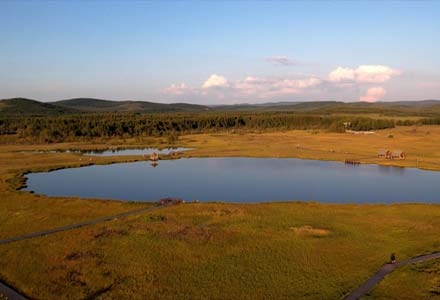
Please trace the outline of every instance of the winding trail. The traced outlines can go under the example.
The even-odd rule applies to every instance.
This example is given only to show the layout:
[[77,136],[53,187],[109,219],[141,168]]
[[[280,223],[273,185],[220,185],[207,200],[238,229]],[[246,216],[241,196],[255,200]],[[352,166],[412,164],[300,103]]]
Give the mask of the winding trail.
[[359,300],[363,296],[369,292],[373,287],[387,275],[397,268],[410,264],[420,262],[426,261],[438,258],[440,258],[440,252],[436,252],[430,254],[419,256],[409,259],[397,262],[396,264],[387,264],[382,267],[378,272],[367,280],[355,290],[345,297],[344,300]]
[[[83,227],[124,217],[141,213],[156,210],[170,205],[172,204],[162,204],[151,207],[144,208],[106,217],[96,219],[43,231],[36,232],[15,237],[0,240],[0,245],[29,239]],[[346,296],[343,300],[358,300],[367,293],[381,280],[395,269],[405,265],[440,258],[440,252],[436,252],[430,254],[424,255],[401,261],[395,264],[386,264],[374,275],[367,280],[355,290]],[[8,300],[27,300],[27,298],[19,293],[9,286],[0,281],[0,299],[6,298]]]
[[104,217],[96,219],[74,224],[64,226],[48,230],[36,232],[32,233],[0,240],[0,245],[28,239],[32,238],[39,237],[55,233],[74,229],[103,222],[112,220],[144,212],[152,211],[169,205],[164,204],[154,206],[140,209],[118,214],[116,215]]
[[[0,240],[0,245],[7,244],[15,242],[56,233],[83,227],[89,225],[91,225],[112,220],[124,217],[154,210],[165,207],[171,204],[162,204],[154,206],[131,211],[111,216],[105,217],[83,222],[65,226],[43,231],[36,232],[15,237]],[[26,300],[29,299],[22,295],[11,287],[0,281],[0,299],[15,300]]]

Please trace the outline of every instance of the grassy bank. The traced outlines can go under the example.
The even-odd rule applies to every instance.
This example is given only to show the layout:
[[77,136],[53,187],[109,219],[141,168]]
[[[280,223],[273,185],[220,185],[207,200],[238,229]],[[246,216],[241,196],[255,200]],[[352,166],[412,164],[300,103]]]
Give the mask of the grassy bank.
[[[384,205],[336,205],[292,202],[248,205],[230,204],[186,204],[48,236],[0,246],[0,278],[34,299],[87,299],[340,299],[373,273],[395,252],[402,259],[440,249],[440,206],[424,204]],[[294,157],[344,161],[347,157],[358,159],[365,163],[393,164],[440,170],[440,126],[425,126],[416,128],[402,127],[378,132],[372,135],[339,134],[305,131],[253,133],[205,134],[179,137],[178,145],[197,148],[181,156],[202,156]],[[136,139],[41,145],[0,145],[0,239],[56,227],[147,206],[152,204],[42,196],[14,190],[23,183],[21,173],[31,171],[138,160],[142,157],[87,157],[72,153],[38,153],[33,150],[76,149],[102,149],[110,146],[115,147],[167,146],[166,139]],[[394,273],[379,286],[372,299],[388,299],[399,298],[401,289],[389,289],[395,285],[403,286],[410,281],[399,277],[409,271],[408,267]],[[377,158],[377,150],[382,148],[401,149],[408,154],[406,161],[391,161]],[[413,290],[413,295],[424,295],[428,286],[420,283]],[[410,278],[420,280],[433,273],[422,272]]]
[[23,177],[19,174],[35,170],[47,170],[69,166],[73,167],[93,163],[109,163],[128,160],[130,158],[94,158],[90,161],[83,158],[79,155],[65,153],[55,154],[46,154],[14,152],[3,147],[0,156],[0,238],[4,238],[42,230],[108,215],[135,209],[150,204],[145,204],[98,200],[85,200],[77,198],[47,197],[15,190],[23,184]]
[[[197,151],[187,153],[186,155],[203,156],[239,156],[262,157],[295,157],[309,159],[344,161],[348,159],[354,159],[364,163],[422,168],[427,169],[440,170],[440,126],[423,126],[419,127],[401,127],[378,131],[373,134],[332,133],[316,131],[295,131],[260,133],[232,134],[205,134],[180,137],[179,143],[185,146],[198,148]],[[379,149],[402,150],[408,155],[406,160],[389,160],[377,156]]]

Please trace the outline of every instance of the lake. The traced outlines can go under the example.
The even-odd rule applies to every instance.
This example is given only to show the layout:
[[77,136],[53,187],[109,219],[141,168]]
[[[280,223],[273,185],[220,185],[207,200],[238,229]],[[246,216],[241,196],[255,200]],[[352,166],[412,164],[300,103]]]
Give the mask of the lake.
[[415,169],[372,165],[347,165],[343,163],[313,160],[264,158],[189,158],[174,160],[161,160],[156,167],[146,161],[65,169],[49,172],[28,174],[27,189],[39,194],[54,196],[77,196],[85,198],[100,198],[136,201],[156,201],[165,197],[181,198],[187,201],[215,201],[247,203],[281,201],[316,201],[330,203],[382,203],[405,202],[423,202],[440,203],[440,172]]

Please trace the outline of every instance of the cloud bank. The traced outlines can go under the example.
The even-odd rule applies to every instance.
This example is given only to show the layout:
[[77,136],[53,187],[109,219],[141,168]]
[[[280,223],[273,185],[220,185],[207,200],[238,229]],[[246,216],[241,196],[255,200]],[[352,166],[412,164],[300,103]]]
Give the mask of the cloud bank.
[[[361,101],[373,102],[383,98],[386,94],[386,90],[380,86],[375,86],[371,87],[372,84],[383,84],[395,77],[401,74],[401,72],[390,67],[382,65],[361,65],[355,68],[345,67],[338,67],[332,71],[324,78],[312,75],[306,76],[300,75],[289,77],[263,76],[250,76],[237,80],[228,80],[225,76],[217,74],[212,74],[198,87],[189,87],[184,83],[174,84],[163,90],[166,94],[175,96],[184,95],[188,96],[192,95],[214,99],[238,99],[242,100],[249,99],[255,101],[255,99],[267,99],[280,98],[291,95],[302,95],[306,96],[312,93],[323,93],[329,90],[338,91],[349,90],[358,93],[352,100],[358,99]],[[364,90],[367,89],[366,95],[359,95],[359,90]]]
[[400,71],[393,69],[387,66],[379,65],[360,65],[355,69],[342,67],[338,67],[329,74],[329,80],[333,82],[360,83],[383,83],[391,79],[392,77],[400,75],[401,73]]

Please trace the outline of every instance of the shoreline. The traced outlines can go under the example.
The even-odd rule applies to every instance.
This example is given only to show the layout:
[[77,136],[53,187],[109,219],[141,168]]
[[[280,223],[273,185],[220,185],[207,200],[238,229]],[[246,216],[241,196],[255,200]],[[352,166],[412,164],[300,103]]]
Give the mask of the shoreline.
[[[138,204],[147,203],[153,203],[159,199],[149,201],[131,200],[104,198],[98,198],[88,197],[84,198],[80,196],[63,196],[57,195],[53,196],[42,194],[38,194],[33,190],[23,191],[27,186],[27,174],[34,173],[43,173],[66,169],[72,169],[93,166],[102,166],[116,164],[120,164],[140,162],[148,162],[149,160],[137,155],[126,158],[130,156],[104,156],[104,158],[123,159],[121,160],[101,161],[97,162],[92,160],[82,164],[76,165],[70,165],[29,169],[25,171],[17,173],[13,180],[9,181],[10,187],[18,193],[23,192],[45,197],[77,198],[87,201],[91,200],[106,201],[126,202]],[[324,205],[388,205],[411,204],[426,204],[439,205],[440,203],[430,202],[392,202],[388,203],[368,202],[364,203],[346,202],[324,202],[315,200],[311,201],[295,199],[295,200],[266,201],[260,202],[239,202],[217,201],[189,201],[189,203],[213,203],[236,204],[260,204],[283,203],[295,202],[306,203],[316,203]],[[333,160],[313,159],[293,157],[264,157],[242,156],[193,156],[186,152],[177,152],[177,156],[168,154],[162,156],[161,161],[198,158],[202,159],[217,158],[244,158],[267,159],[293,159],[313,161],[332,162],[346,165],[341,160]],[[437,170],[423,169],[407,166],[384,165],[373,163],[362,163],[353,167],[363,165],[378,166],[396,168],[402,168],[413,169],[422,171],[437,172]],[[75,154],[81,157],[93,157],[82,154]]]

